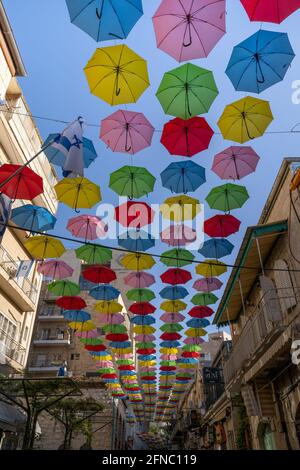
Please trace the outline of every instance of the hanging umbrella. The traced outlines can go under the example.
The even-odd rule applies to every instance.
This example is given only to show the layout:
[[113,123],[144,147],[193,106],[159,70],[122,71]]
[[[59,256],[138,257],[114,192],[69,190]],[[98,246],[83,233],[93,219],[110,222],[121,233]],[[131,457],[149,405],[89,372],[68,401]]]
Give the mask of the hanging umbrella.
[[199,253],[206,258],[214,258],[219,259],[226,256],[230,255],[233,251],[234,245],[227,240],[225,239],[216,239],[212,238],[212,239],[205,241],[201,249],[198,250]]
[[227,106],[226,107],[218,122],[218,124],[224,139],[231,140],[239,143],[243,143],[262,136],[272,121],[273,117],[270,107],[269,102],[249,96],[247,96]]
[[241,208],[249,198],[249,195],[246,188],[244,186],[228,183],[221,186],[216,187],[212,189],[206,198],[206,200],[212,210],[213,209],[220,210],[225,212],[229,212],[234,209]]
[[214,312],[210,307],[204,306],[196,306],[198,307],[193,307],[188,313],[189,316],[196,318],[205,318],[211,316]]
[[85,241],[90,240],[94,240],[105,236],[107,232],[107,226],[99,217],[88,215],[82,215],[69,219],[67,226],[67,228],[73,236],[80,238],[84,238]]
[[64,245],[62,244],[60,240],[47,236],[41,235],[37,235],[39,236],[34,236],[28,239],[24,244],[25,248],[29,252],[31,256],[37,259],[53,258],[60,257],[65,251]]
[[173,286],[169,287],[166,287],[162,289],[159,293],[160,296],[165,299],[174,300],[182,299],[188,296],[189,294],[188,290],[181,286]]
[[194,117],[186,120],[179,118],[172,119],[164,125],[161,138],[161,142],[166,148],[171,155],[177,155],[190,157],[207,149],[214,134],[213,131],[204,118],[200,117]]
[[153,191],[155,182],[155,178],[147,169],[143,167],[129,166],[124,166],[111,174],[110,178],[109,187],[116,193],[121,196],[127,196],[129,199],[140,198],[147,195]]
[[64,279],[72,276],[74,269],[67,264],[66,262],[59,260],[47,260],[49,261],[44,261],[39,264],[37,270],[37,271],[45,276],[45,277],[53,279],[58,280]]
[[84,261],[88,264],[92,265],[93,264],[108,264],[112,259],[112,250],[104,247],[86,244],[81,246],[75,250],[77,258],[78,258]]
[[160,277],[162,282],[165,283],[172,284],[170,285],[184,284],[191,280],[192,278],[191,274],[189,271],[178,268],[172,268],[163,273]]
[[141,315],[146,315],[154,313],[156,310],[156,309],[153,305],[148,302],[136,302],[129,307],[129,311],[134,314]]
[[85,300],[80,297],[76,296],[65,296],[58,298],[55,302],[57,306],[64,310],[79,310],[84,309],[87,305],[85,301]]
[[92,57],[89,61],[84,69],[91,93],[103,100],[111,105],[116,105],[136,102],[149,85],[149,79],[146,61],[124,44],[97,49]]
[[65,178],[58,183],[54,187],[58,201],[59,201],[74,209],[77,213],[79,208],[91,208],[97,203],[101,201],[101,194],[99,186],[98,186],[84,177],[79,177],[75,178]]
[[198,337],[205,336],[207,333],[204,329],[200,328],[189,328],[189,329],[185,331],[185,335],[189,337],[195,338]]
[[153,341],[157,338],[153,335],[149,335],[145,334],[146,335],[139,334],[135,336],[135,341],[138,342],[142,342],[144,341],[147,342]]
[[118,299],[120,292],[119,290],[109,285],[102,285],[94,287],[90,290],[89,295],[97,300],[112,301],[110,300]]
[[174,196],[176,197],[167,198],[164,202],[160,207],[163,218],[167,219],[172,221],[179,222],[186,220],[190,220],[194,219],[201,209],[200,203],[198,199],[193,198],[186,195]]
[[197,232],[188,226],[181,224],[177,225],[172,225],[168,228],[161,232],[160,236],[162,242],[166,243],[170,246],[174,246],[178,248],[181,246],[185,246],[195,241],[197,237]]
[[[0,168],[0,182],[1,188],[1,192],[13,200],[17,199],[32,200],[39,195],[44,192],[43,185],[43,179],[37,174],[27,166],[22,168],[22,165],[4,164]],[[16,171],[18,173],[15,175]]]
[[117,325],[125,322],[125,320],[124,316],[118,313],[113,314],[109,313],[105,314],[101,314],[99,317],[98,322],[100,325]]
[[166,323],[175,323],[184,321],[185,318],[186,317],[178,312],[171,313],[173,312],[166,312],[160,316],[160,320]]
[[79,322],[75,321],[68,323],[69,327],[75,330],[78,330],[82,332],[87,332],[95,329],[95,324],[90,320],[89,320],[85,322]]
[[136,348],[155,348],[156,346],[157,345],[153,342],[136,342]]
[[223,283],[217,278],[213,277],[210,277],[206,278],[202,278],[195,281],[193,285],[193,288],[201,292],[212,292],[218,290],[222,287]]
[[263,30],[261,29],[238,45],[234,47],[226,72],[236,90],[253,93],[260,93],[277,83],[283,80],[295,56],[294,52],[289,41],[287,34]]
[[148,204],[144,202],[129,201],[115,208],[115,220],[119,223],[125,227],[135,228],[139,228],[152,223],[154,218],[155,214],[153,210]]
[[181,267],[188,265],[192,263],[194,259],[194,255],[189,251],[184,249],[173,249],[162,253],[161,257],[160,258],[161,263],[162,263],[167,266],[173,267],[173,266],[178,268]]
[[150,146],[154,132],[154,128],[141,112],[139,113],[130,111],[118,110],[108,117],[101,121],[101,126],[100,137],[107,146],[114,152],[119,152],[131,154],[134,154]]
[[182,193],[186,194],[190,192],[196,191],[200,186],[206,182],[205,169],[192,161],[186,161],[182,162],[176,162],[172,163],[161,173],[161,177],[162,185],[171,191],[177,193]]
[[292,2],[284,0],[240,0],[245,9],[251,21],[267,22],[278,23],[278,24],[285,20],[286,18],[300,8],[300,0],[295,0]]
[[129,251],[139,251],[137,252],[146,251],[155,246],[155,239],[148,233],[142,230],[130,230],[118,236],[118,244],[123,248]]
[[138,325],[151,325],[156,323],[156,321],[154,317],[149,315],[148,316],[142,315],[138,315],[130,319],[131,323]]
[[[183,352],[184,351],[195,352],[199,351],[198,352],[202,350],[202,348],[198,345],[186,345],[182,347]],[[188,370],[187,368],[186,370]]]
[[130,254],[126,255],[122,258],[120,262],[126,269],[131,270],[146,270],[150,269],[154,266],[155,262],[152,256],[144,254],[136,253],[134,254]]
[[196,273],[205,277],[219,276],[227,272],[227,266],[223,263],[217,260],[208,260],[196,266]]
[[185,344],[203,344],[205,341],[200,337],[187,337],[184,341]]
[[217,154],[214,158],[212,169],[221,179],[226,179],[239,180],[248,175],[255,172],[257,165],[259,161],[259,157],[255,151],[251,147],[247,146],[242,147],[236,146],[232,146]]
[[183,327],[179,324],[177,323],[165,323],[167,324],[163,324],[160,328],[160,330],[166,332],[170,333],[182,331]]
[[138,289],[133,289],[129,290],[126,294],[126,297],[130,300],[140,302],[149,302],[155,298],[155,295],[153,291],[149,289],[142,289],[136,288]]
[[165,113],[184,119],[188,119],[199,114],[207,113],[218,94],[218,92],[212,72],[190,63],[187,63],[169,72],[165,73],[157,92],[156,95]]
[[98,0],[84,0],[78,3],[73,0],[66,0],[71,22],[89,35],[98,42],[103,41],[117,39],[122,39],[126,38],[134,26],[143,14],[142,0],[103,0],[99,2]]
[[138,326],[140,325],[133,327],[133,332],[137,334],[150,334],[155,333],[156,329],[154,327],[150,326]]
[[109,283],[115,280],[116,280],[117,276],[113,270],[107,267],[99,265],[94,265],[87,268],[86,268],[82,271],[82,275],[84,279],[96,284],[105,283],[103,284]]
[[193,319],[187,321],[186,324],[188,326],[194,328],[205,328],[205,327],[210,325],[210,323],[207,319],[203,318],[201,319],[197,318],[193,318]]
[[111,301],[100,301],[95,304],[93,310],[99,313],[107,314],[111,314],[118,313],[123,311],[123,305],[117,302]]
[[103,340],[100,338],[80,338],[79,341],[84,344],[91,345],[99,345],[103,344]]
[[107,324],[102,327],[105,333],[123,334],[127,333],[127,331],[126,326],[125,326],[121,324]]
[[227,214],[225,215],[217,215],[209,219],[204,222],[204,231],[208,236],[213,237],[227,237],[235,233],[239,230],[241,222],[232,215]]
[[41,232],[51,230],[53,229],[55,225],[57,220],[46,208],[29,204],[27,204],[13,209],[10,218],[12,222],[18,226],[27,230],[30,232],[34,231]]
[[87,338],[85,339],[92,338],[98,338],[99,336],[99,332],[97,328],[96,327],[92,330],[83,332],[81,331],[77,331],[75,332],[75,336],[79,338]]
[[186,303],[180,300],[172,301],[174,300],[170,300],[168,301],[164,301],[160,306],[161,309],[167,312],[179,312],[186,309],[187,305]]
[[194,305],[201,306],[205,306],[216,303],[218,299],[214,294],[210,293],[202,293],[194,295],[191,301]]
[[155,283],[155,279],[153,275],[146,272],[140,271],[136,271],[138,272],[133,272],[124,277],[124,284],[134,288],[146,288],[154,284]]
[[164,340],[169,341],[179,340],[182,336],[178,333],[162,333],[164,334],[160,335],[160,339]]
[[[113,347],[112,344],[111,342],[110,346],[113,348],[119,349],[120,348],[125,348],[122,346],[118,344],[125,344],[126,340],[129,338],[127,334],[110,333],[105,335],[106,340],[110,341],[114,343],[115,343]],[[111,325],[114,326],[122,326],[120,325]]]
[[74,322],[85,322],[88,320],[90,320],[91,316],[88,312],[81,310],[67,310],[62,312],[63,315],[66,320]]

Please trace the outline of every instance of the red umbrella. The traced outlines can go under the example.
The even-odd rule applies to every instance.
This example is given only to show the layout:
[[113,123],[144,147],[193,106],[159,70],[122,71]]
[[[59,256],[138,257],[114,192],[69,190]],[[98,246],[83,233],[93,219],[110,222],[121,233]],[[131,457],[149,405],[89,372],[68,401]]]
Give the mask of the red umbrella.
[[81,297],[75,296],[66,296],[58,298],[55,302],[58,306],[65,310],[79,310],[84,309],[87,305],[85,301]]
[[188,377],[182,376],[178,375],[180,376],[176,376],[176,379],[181,381],[185,381],[187,382],[191,380],[192,378],[193,377]]
[[184,284],[191,280],[192,278],[191,274],[189,271],[179,268],[171,268],[161,275],[160,277],[163,283],[166,283],[174,285],[179,284]]
[[160,337],[162,340],[167,341],[171,341],[178,340],[183,336],[178,333],[174,332],[175,333],[169,333],[165,332]]
[[106,346],[102,345],[104,344],[98,345],[88,345],[88,344],[84,346],[86,350],[91,351],[102,351],[106,350]]
[[161,138],[161,142],[167,149],[171,155],[177,155],[190,157],[208,148],[212,137],[214,133],[204,118],[200,117],[194,117],[188,120],[185,120],[178,118],[173,119],[164,125],[163,132]]
[[91,282],[96,283],[109,283],[115,280],[116,280],[117,276],[113,270],[104,266],[98,265],[94,265],[90,267],[89,267],[82,271],[83,278]]
[[146,381],[151,381],[156,379],[156,376],[154,375],[152,376],[142,376],[141,378]]
[[227,237],[235,233],[239,230],[241,222],[233,216],[229,214],[223,215],[217,215],[209,219],[204,222],[204,231],[208,236],[213,237]]
[[139,228],[152,223],[155,213],[152,209],[147,203],[143,202],[128,201],[128,202],[121,205],[115,208],[115,220],[125,227],[135,228]]
[[143,355],[149,355],[154,353],[157,351],[153,348],[140,348],[142,349],[137,349],[137,353]]
[[[43,193],[43,180],[41,177],[28,167],[21,168],[23,167],[21,165],[3,164],[0,169],[0,185],[4,183],[7,179],[12,178],[7,182],[0,188],[0,192],[5,194],[13,200],[18,199],[32,200],[33,199],[40,194]],[[22,168],[17,175],[13,176],[18,169]]]
[[136,302],[129,307],[129,311],[134,314],[139,315],[146,315],[154,313],[156,309],[151,303],[147,302]]
[[240,0],[245,9],[251,21],[270,22],[279,24],[295,11],[300,8],[300,0],[286,1],[288,0]]
[[121,371],[122,370],[135,370],[135,367],[130,365],[122,365],[117,368]]
[[160,369],[162,371],[171,371],[176,370],[176,366],[161,366]]
[[127,334],[123,334],[111,333],[109,335],[108,333],[105,337],[107,340],[115,342],[122,342],[128,340],[128,338],[129,338]]
[[197,307],[193,307],[188,313],[191,317],[198,318],[205,318],[211,316],[214,312],[210,307],[204,306],[195,306]]
[[117,375],[112,373],[113,374],[103,374],[101,377],[101,378],[106,379],[113,379],[118,377]]
[[193,352],[185,351],[182,353],[182,357],[189,358],[198,358],[200,355],[201,354],[197,352]]

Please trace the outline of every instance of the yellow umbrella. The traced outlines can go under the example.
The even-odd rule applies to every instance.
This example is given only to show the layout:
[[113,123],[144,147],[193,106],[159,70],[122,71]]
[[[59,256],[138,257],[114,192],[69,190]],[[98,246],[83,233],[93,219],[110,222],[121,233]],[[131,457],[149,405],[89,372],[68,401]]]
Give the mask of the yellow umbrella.
[[111,348],[111,350],[114,354],[118,355],[119,354],[128,354],[132,353],[132,348]]
[[121,388],[120,385],[121,384],[115,383],[107,383],[105,384],[107,388],[112,389],[119,389]]
[[137,334],[151,334],[155,332],[157,330],[154,327],[146,325],[137,325],[133,327],[133,332]]
[[154,266],[155,262],[152,256],[145,254],[133,253],[135,254],[128,254],[123,257],[120,262],[126,269],[131,270],[137,271],[142,270],[146,270],[150,269]]
[[167,348],[163,347],[165,348],[160,348],[160,351],[162,354],[173,355],[177,354],[179,350],[177,349],[179,348]]
[[146,61],[132,50],[125,45],[117,45],[103,48],[98,48],[84,69],[91,93],[105,101],[111,105],[115,105],[136,102],[144,91],[150,86]]
[[160,207],[160,210],[164,218],[172,221],[177,222],[194,219],[201,209],[201,206],[199,200],[185,195],[174,196],[176,197],[167,198],[164,202]]
[[203,329],[201,328],[190,328],[185,332],[186,336],[191,337],[199,337],[204,336],[208,333]]
[[213,260],[207,260],[204,262],[196,266],[196,273],[203,276],[207,278],[212,277],[216,277],[221,275],[227,272],[227,265],[222,262],[221,261],[212,259]]
[[59,201],[74,209],[77,213],[79,208],[91,208],[97,203],[101,201],[101,194],[99,186],[90,181],[86,178],[82,177],[75,178],[65,178],[55,185],[54,187],[58,200]]
[[94,330],[96,327],[94,323],[90,320],[89,320],[85,322],[70,322],[68,325],[73,329],[83,331],[83,332],[88,331]]
[[139,361],[139,364],[142,366],[148,367],[149,366],[154,366],[156,365],[156,361]]
[[113,301],[99,301],[94,305],[93,310],[96,312],[103,314],[113,314],[117,313],[122,312],[123,308],[123,307],[120,303]]
[[112,356],[108,353],[107,355],[103,356],[104,355],[100,356],[91,356],[92,359],[96,361],[110,361],[112,360]]
[[183,363],[185,364],[180,363],[176,366],[179,368],[190,369],[196,369],[194,368],[198,365],[197,364],[193,364]]
[[218,122],[218,125],[224,138],[225,139],[234,141],[239,143],[243,143],[258,137],[262,136],[273,119],[273,116],[271,111],[269,102],[249,96],[248,96],[227,106],[224,111]]
[[167,312],[173,312],[171,313],[179,312],[186,309],[187,305],[186,303],[180,300],[169,300],[162,302],[162,304],[160,306],[161,309]]
[[61,241],[51,237],[42,235],[40,236],[35,236],[31,237],[25,242],[25,246],[28,251],[33,257],[37,259],[52,258],[56,258],[61,256],[65,252],[65,248]]

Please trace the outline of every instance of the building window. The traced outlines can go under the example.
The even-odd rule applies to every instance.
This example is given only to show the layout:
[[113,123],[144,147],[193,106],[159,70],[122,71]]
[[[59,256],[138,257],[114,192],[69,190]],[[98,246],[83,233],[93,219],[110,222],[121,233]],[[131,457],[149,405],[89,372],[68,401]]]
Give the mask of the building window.
[[289,309],[293,307],[297,304],[297,300],[295,294],[293,283],[288,263],[284,259],[279,259],[275,261],[274,266],[275,271],[274,276],[276,286],[282,310],[284,312],[288,311]]
[[28,335],[29,329],[27,325],[24,330],[23,337],[23,341],[26,342]]
[[75,354],[71,354],[71,360],[79,360],[80,358],[80,354],[78,353],[73,353]]

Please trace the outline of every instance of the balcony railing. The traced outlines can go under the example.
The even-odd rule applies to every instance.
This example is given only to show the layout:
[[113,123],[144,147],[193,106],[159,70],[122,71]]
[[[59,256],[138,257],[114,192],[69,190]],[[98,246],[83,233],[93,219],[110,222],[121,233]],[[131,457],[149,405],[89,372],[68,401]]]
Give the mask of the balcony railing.
[[22,345],[6,333],[4,330],[0,329],[0,364],[6,363],[10,360],[13,360],[19,364],[23,365],[26,350]]
[[256,352],[266,344],[273,344],[265,341],[268,339],[277,337],[290,324],[294,317],[291,312],[300,302],[300,288],[288,288],[284,289],[273,289],[268,291],[256,307],[254,312],[248,320],[236,341],[233,344],[233,349],[228,359],[224,365],[224,377],[226,385],[236,376],[237,372],[243,370],[247,363]]

